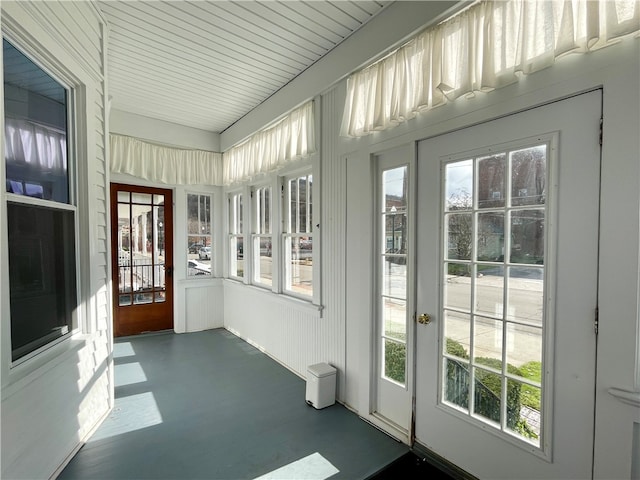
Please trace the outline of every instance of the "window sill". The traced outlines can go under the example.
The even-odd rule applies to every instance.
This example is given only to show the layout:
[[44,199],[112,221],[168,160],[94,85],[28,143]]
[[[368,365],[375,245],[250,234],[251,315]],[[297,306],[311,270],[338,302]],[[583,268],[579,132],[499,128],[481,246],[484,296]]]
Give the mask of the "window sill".
[[2,399],[3,401],[57,367],[64,362],[68,361],[73,355],[77,355],[82,349],[86,347],[93,338],[92,335],[78,333],[55,344],[29,359],[22,361],[18,361],[9,367],[6,372],[6,376],[3,380],[2,391]]
[[249,284],[245,284],[241,281],[232,278],[228,278],[224,280],[225,287],[242,288],[247,289],[256,294],[262,295],[270,300],[276,301],[298,309],[306,313],[317,313],[321,319],[324,308],[322,305],[313,304],[311,300],[307,300],[282,293],[275,293],[267,288]]
[[188,288],[192,287],[207,286],[212,286],[222,285],[222,278],[213,276],[193,276],[178,280],[178,284],[179,286]]

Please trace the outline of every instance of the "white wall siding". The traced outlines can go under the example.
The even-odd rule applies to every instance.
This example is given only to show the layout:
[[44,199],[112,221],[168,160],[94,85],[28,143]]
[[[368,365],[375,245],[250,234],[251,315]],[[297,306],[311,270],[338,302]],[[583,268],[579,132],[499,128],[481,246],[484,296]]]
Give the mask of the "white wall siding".
[[[10,349],[7,335],[9,331],[8,290],[6,258],[2,262],[2,334],[3,338],[1,431],[2,437],[1,478],[50,478],[97,426],[110,409],[113,387],[110,381],[111,329],[107,229],[107,199],[105,195],[108,180],[105,164],[105,86],[103,77],[105,52],[104,22],[91,2],[22,2],[2,1],[2,32],[35,57],[46,69],[56,65],[67,72],[63,80],[77,87],[78,99],[79,176],[80,268],[82,273],[80,291],[82,332],[17,366],[10,366],[7,353]],[[0,229],[2,250],[6,252],[6,226]]]
[[225,281],[224,327],[262,350],[295,373],[304,378],[309,365],[325,361],[332,365],[341,363],[336,345],[332,342],[334,325],[329,319],[320,317],[318,309],[307,303],[276,295],[255,287],[251,287],[232,281]]
[[224,326],[223,317],[224,289],[221,281],[217,279],[204,281],[196,280],[188,280],[181,283],[184,289],[180,288],[179,290],[184,298],[184,325],[181,325],[182,322],[180,313],[176,319],[176,332],[180,333],[185,332],[194,332],[209,329],[220,328]]
[[320,164],[321,176],[321,221],[320,226],[322,257],[322,279],[321,286],[323,305],[323,319],[331,324],[329,335],[327,349],[336,353],[333,366],[337,368],[337,398],[341,401],[345,401],[347,362],[346,364],[345,305],[345,273],[344,269],[346,250],[345,236],[346,224],[346,196],[347,192],[346,165],[337,152],[338,132],[333,123],[337,113],[342,111],[343,105],[340,98],[335,95],[334,90],[323,95],[321,103],[322,112],[321,131],[321,160]]

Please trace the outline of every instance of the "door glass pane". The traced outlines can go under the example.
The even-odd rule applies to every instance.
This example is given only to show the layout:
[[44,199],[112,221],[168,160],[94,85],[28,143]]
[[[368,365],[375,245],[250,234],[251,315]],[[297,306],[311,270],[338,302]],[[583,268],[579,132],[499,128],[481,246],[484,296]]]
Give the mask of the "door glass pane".
[[509,267],[509,273],[506,318],[510,320],[517,320],[522,322],[531,323],[542,326],[544,311],[544,299],[543,292],[544,282],[543,278],[544,272],[544,268],[532,267]]
[[443,284],[443,301],[445,308],[451,308],[460,309],[466,311],[470,311],[471,307],[471,275],[470,273],[471,265],[467,264],[451,263],[445,264],[445,278]]
[[444,311],[444,335],[445,341],[444,350],[447,354],[456,356],[463,359],[468,359],[470,350],[470,315],[449,311]]
[[495,362],[496,365],[501,365],[502,361],[502,355],[503,321],[479,316],[474,316],[474,333],[473,356],[475,362],[484,364],[487,361]]
[[147,292],[141,291],[135,294],[134,295],[134,304],[138,305],[139,304],[145,304],[152,303],[153,301],[153,292]]
[[473,178],[473,160],[467,160],[447,164],[445,172],[445,211],[466,210],[472,208]]
[[502,318],[503,314],[504,280],[504,267],[492,265],[476,265],[477,272],[475,279],[475,312],[495,317]]
[[535,210],[519,210],[511,212],[511,252],[510,261],[514,263],[531,264],[544,265],[544,227],[545,219],[544,210],[540,209]]
[[406,274],[406,257],[390,256],[386,256],[384,261],[383,282],[383,295],[390,296],[403,299],[406,298],[407,281]]
[[[132,256],[130,213],[130,208],[129,204],[118,204],[118,246],[119,292],[130,292],[132,287],[131,254]],[[123,299],[121,295],[120,300],[120,304],[130,304],[131,300],[130,297]]]
[[133,203],[147,205],[151,205],[152,203],[152,195],[150,194],[134,192],[131,192],[131,202]]
[[484,261],[499,262],[503,261],[504,255],[504,213],[479,213],[477,220],[477,240],[476,253],[478,261]]
[[469,406],[469,383],[470,379],[468,363],[456,359],[444,358],[444,370],[443,397],[444,401],[448,402],[462,409],[467,410]]
[[541,388],[530,384],[508,379],[507,382],[508,390],[519,397],[520,401],[520,414],[517,422],[508,422],[507,428],[512,432],[537,444],[538,444],[541,430]]
[[547,145],[542,145],[512,152],[510,153],[511,169],[511,193],[513,206],[536,205],[541,205],[545,203],[546,199],[546,157]]
[[392,380],[401,384],[405,384],[406,366],[406,345],[389,339],[385,339],[384,344],[384,377],[388,379]]
[[446,214],[447,248],[447,259],[454,260],[471,260],[473,236],[472,213],[462,213],[460,214]]
[[[524,368],[527,372],[534,370],[540,371],[542,358],[542,329],[538,327],[527,326],[508,322],[506,325],[506,349],[507,347],[506,357],[508,364],[520,368]],[[517,375],[522,376],[525,378],[533,379],[518,372]]]
[[505,203],[505,154],[498,155],[477,159],[478,169],[478,208],[484,208],[503,207]]
[[153,206],[154,212],[155,226],[153,230],[153,262],[155,270],[154,273],[154,288],[157,290],[164,290],[165,286],[165,254],[164,250],[165,242],[164,206]]
[[384,200],[383,210],[388,212],[405,211],[407,207],[408,179],[407,180],[408,168],[405,166],[394,169],[383,171],[383,202]]
[[387,298],[383,298],[383,308],[384,336],[393,338],[400,341],[405,342],[406,340],[406,302],[407,301]]
[[[474,384],[474,412],[475,414],[500,425],[502,394],[502,376],[498,373],[476,367],[474,370],[475,379]],[[501,362],[487,362],[488,366],[501,368]]]

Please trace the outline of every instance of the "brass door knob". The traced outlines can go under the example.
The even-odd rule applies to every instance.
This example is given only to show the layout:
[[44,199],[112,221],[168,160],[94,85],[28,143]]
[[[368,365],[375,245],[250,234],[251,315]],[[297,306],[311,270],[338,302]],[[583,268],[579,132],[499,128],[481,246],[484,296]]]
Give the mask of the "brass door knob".
[[431,315],[425,313],[418,315],[418,323],[425,325],[431,323],[432,317],[431,319]]

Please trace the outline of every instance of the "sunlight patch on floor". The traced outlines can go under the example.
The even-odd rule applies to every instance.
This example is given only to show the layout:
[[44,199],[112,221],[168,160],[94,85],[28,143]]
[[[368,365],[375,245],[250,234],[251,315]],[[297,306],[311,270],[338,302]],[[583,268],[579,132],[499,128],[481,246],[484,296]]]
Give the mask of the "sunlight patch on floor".
[[115,372],[114,377],[115,387],[119,387],[148,381],[146,375],[142,367],[138,362],[133,363],[119,364],[115,365]]
[[91,442],[131,432],[156,425],[161,424],[163,420],[152,392],[146,392],[120,398],[116,398],[114,408],[109,416],[92,437],[90,441]]

